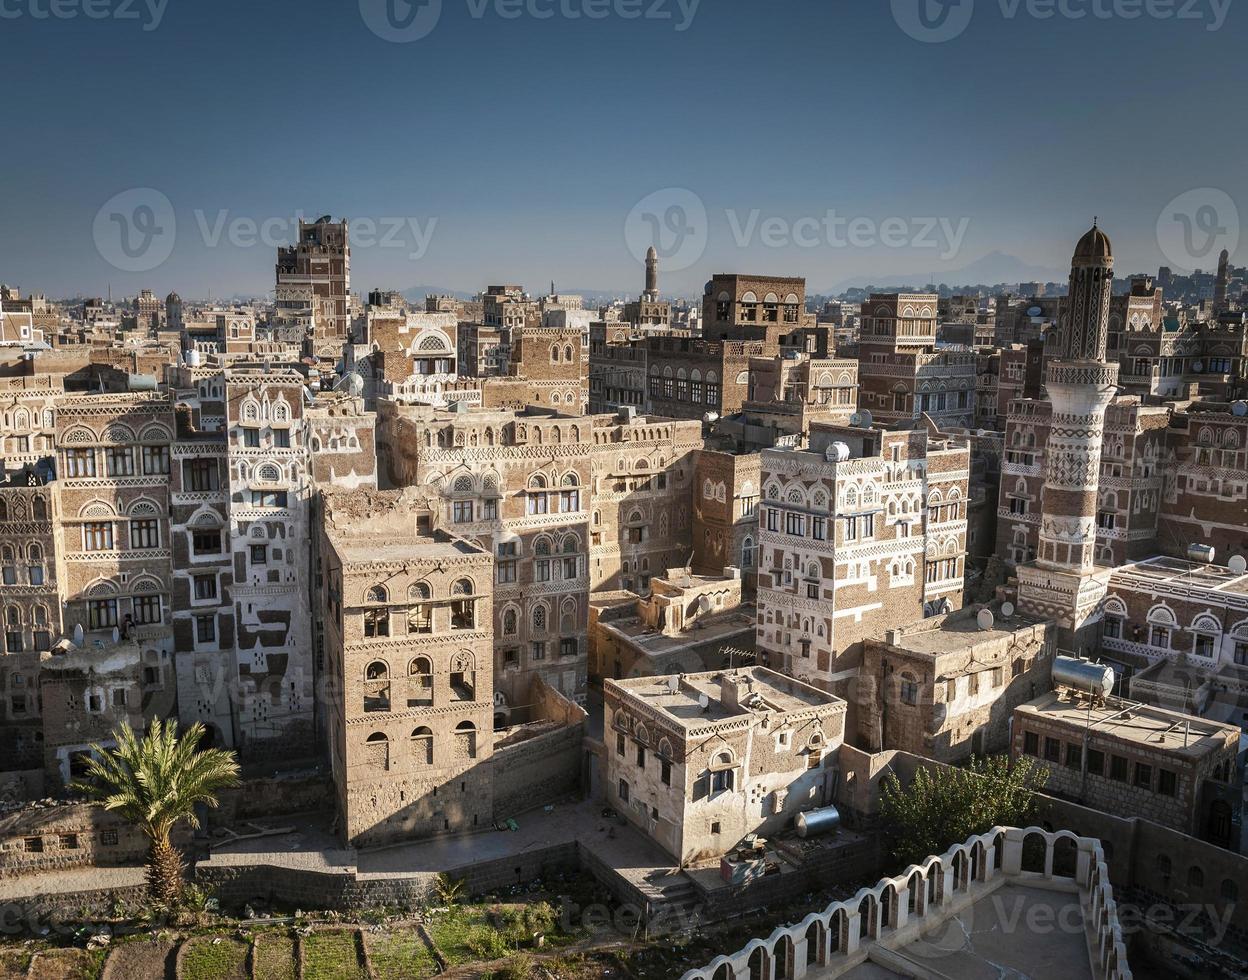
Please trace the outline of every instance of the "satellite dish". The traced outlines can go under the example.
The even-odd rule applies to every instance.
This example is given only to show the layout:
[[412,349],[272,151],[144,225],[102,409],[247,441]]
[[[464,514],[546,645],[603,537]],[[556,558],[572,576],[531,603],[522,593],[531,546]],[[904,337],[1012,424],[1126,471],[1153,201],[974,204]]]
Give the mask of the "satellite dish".
[[705,595],[699,597],[698,602],[698,608],[701,613],[706,613],[710,612],[712,605],[710,598]]
[[671,675],[666,680],[667,691],[672,694],[678,693],[680,681],[678,675]]
[[362,377],[357,373],[353,372],[348,375],[346,380],[348,390],[352,396],[358,397],[363,393],[364,387],[364,383]]
[[849,420],[849,424],[853,427],[861,427],[861,415],[858,413],[854,413]]
[[1248,402],[1242,401],[1237,401],[1232,404],[1232,413],[1237,417],[1248,417]]
[[859,425],[863,428],[870,428],[873,423],[873,418],[872,413],[868,410],[863,410],[858,416],[860,420]]
[[1038,317],[1043,315],[1043,308],[1039,306],[1031,306],[1027,311],[1027,315],[1030,317]]
[[84,629],[81,623],[75,625],[73,633],[73,641],[76,646],[82,646],[84,639]]
[[1195,373],[1202,373],[1204,369],[1203,361],[1198,360],[1193,362],[1191,366],[1191,370]]
[[1242,574],[1248,571],[1248,560],[1241,555],[1235,555],[1230,558],[1228,562],[1228,567],[1230,571],[1236,574]]
[[986,631],[991,630],[995,624],[995,618],[990,610],[984,609],[977,614],[977,622],[981,630]]
[[1013,603],[1007,601],[1002,604],[1001,609],[1001,613],[1003,617],[1008,618],[1012,617],[1016,611]]
[[703,693],[699,695],[699,704],[704,712],[709,707],[710,701],[708,695]]

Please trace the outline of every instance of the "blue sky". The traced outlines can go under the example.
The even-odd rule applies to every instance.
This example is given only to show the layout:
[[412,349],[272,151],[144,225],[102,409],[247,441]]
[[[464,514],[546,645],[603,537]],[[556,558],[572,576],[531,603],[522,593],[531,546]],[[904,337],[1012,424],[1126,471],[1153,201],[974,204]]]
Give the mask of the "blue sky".
[[[0,280],[53,295],[176,289],[185,296],[261,293],[272,286],[273,249],[295,214],[347,216],[377,241],[353,249],[354,288],[432,285],[468,290],[503,281],[544,288],[640,289],[638,202],[663,218],[674,200],[693,244],[683,253],[665,246],[664,292],[693,293],[715,271],[803,274],[817,290],[854,277],[955,271],[998,249],[1038,268],[1060,270],[1095,213],[1114,239],[1121,273],[1177,264],[1156,230],[1169,201],[1211,187],[1248,215],[1243,166],[1248,135],[1237,112],[1248,78],[1248,10],[1201,0],[1185,19],[1127,16],[1145,0],[1065,0],[1077,19],[1011,0],[976,0],[969,27],[944,43],[920,43],[902,29],[892,7],[936,0],[701,0],[558,0],[445,0],[435,28],[419,41],[388,43],[367,27],[385,0],[166,0],[57,0],[73,17],[42,16],[51,0],[0,0],[0,57],[6,80],[4,153],[0,155]],[[160,192],[175,217],[167,259],[131,272],[106,237],[120,231],[105,202],[138,187]],[[671,18],[630,18],[635,5]],[[1222,202],[1215,227],[1233,222]]]

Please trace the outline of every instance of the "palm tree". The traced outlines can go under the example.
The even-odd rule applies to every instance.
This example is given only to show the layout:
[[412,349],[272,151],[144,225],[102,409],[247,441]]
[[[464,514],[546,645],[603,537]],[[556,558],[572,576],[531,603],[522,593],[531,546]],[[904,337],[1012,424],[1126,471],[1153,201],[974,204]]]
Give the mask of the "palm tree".
[[179,820],[197,828],[196,804],[218,806],[217,791],[238,784],[239,766],[233,753],[219,749],[196,750],[205,730],[198,721],[179,738],[177,722],[153,719],[147,734],[140,739],[128,723],[114,731],[115,750],[93,745],[86,764],[90,780],[76,786],[98,801],[105,809],[115,811],[141,828],[149,842],[148,885],[152,898],[165,907],[176,907],[181,901],[184,883],[182,855],[171,839],[172,830]]

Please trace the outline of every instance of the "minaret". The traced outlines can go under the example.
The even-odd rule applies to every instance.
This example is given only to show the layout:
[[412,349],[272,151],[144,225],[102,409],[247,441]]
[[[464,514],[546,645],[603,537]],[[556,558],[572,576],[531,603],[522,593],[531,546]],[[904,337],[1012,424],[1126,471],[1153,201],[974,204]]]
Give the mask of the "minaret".
[[1088,636],[1101,617],[1099,611],[1108,583],[1109,570],[1095,567],[1096,523],[1101,454],[1106,410],[1117,391],[1118,365],[1106,361],[1109,314],[1113,283],[1112,247],[1107,236],[1095,225],[1077,244],[1072,263],[1068,296],[1048,364],[1045,388],[1052,407],[1051,426],[1046,448],[1038,559],[1019,568],[1019,606],[1027,613],[1056,620],[1060,644],[1075,651],[1089,646],[1096,639]]
[[1228,309],[1227,298],[1229,279],[1229,251],[1224,249],[1221,253],[1219,263],[1214,294],[1214,309],[1216,313],[1222,313]]
[[646,276],[644,298],[648,301],[658,301],[658,256],[656,248],[651,245],[646,256]]

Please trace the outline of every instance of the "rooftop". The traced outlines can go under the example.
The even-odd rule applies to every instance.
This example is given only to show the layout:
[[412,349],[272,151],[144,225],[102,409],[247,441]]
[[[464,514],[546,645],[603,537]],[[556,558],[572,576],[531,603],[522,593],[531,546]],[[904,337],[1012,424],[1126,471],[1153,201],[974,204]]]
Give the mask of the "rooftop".
[[686,727],[769,713],[789,713],[819,708],[845,710],[845,701],[763,667],[750,667],[731,671],[719,671],[652,678],[638,678],[606,682],[608,691],[616,689],[623,701],[638,701],[666,716],[680,726]]
[[[968,652],[975,647],[991,642],[1011,639],[1021,632],[1042,625],[1043,621],[1023,614],[1014,609],[1009,617],[1002,614],[1000,603],[990,607],[974,606],[943,616],[919,621],[913,624],[885,632],[884,639],[889,645],[908,652],[933,656]],[[978,618],[985,607],[992,615],[991,626],[983,629]]]
[[1195,759],[1222,748],[1229,742],[1238,745],[1240,730],[1236,727],[1152,706],[1110,697],[1104,704],[1095,704],[1085,697],[1075,699],[1065,692],[1050,692],[1018,707],[1015,713],[1042,716],[1044,720],[1134,743],[1152,750],[1174,753]]
[[1123,565],[1114,570],[1114,578],[1139,577],[1158,584],[1167,583],[1188,588],[1198,588],[1248,596],[1248,573],[1237,573],[1224,566],[1213,564],[1204,564],[1176,558],[1158,556],[1141,561]]

